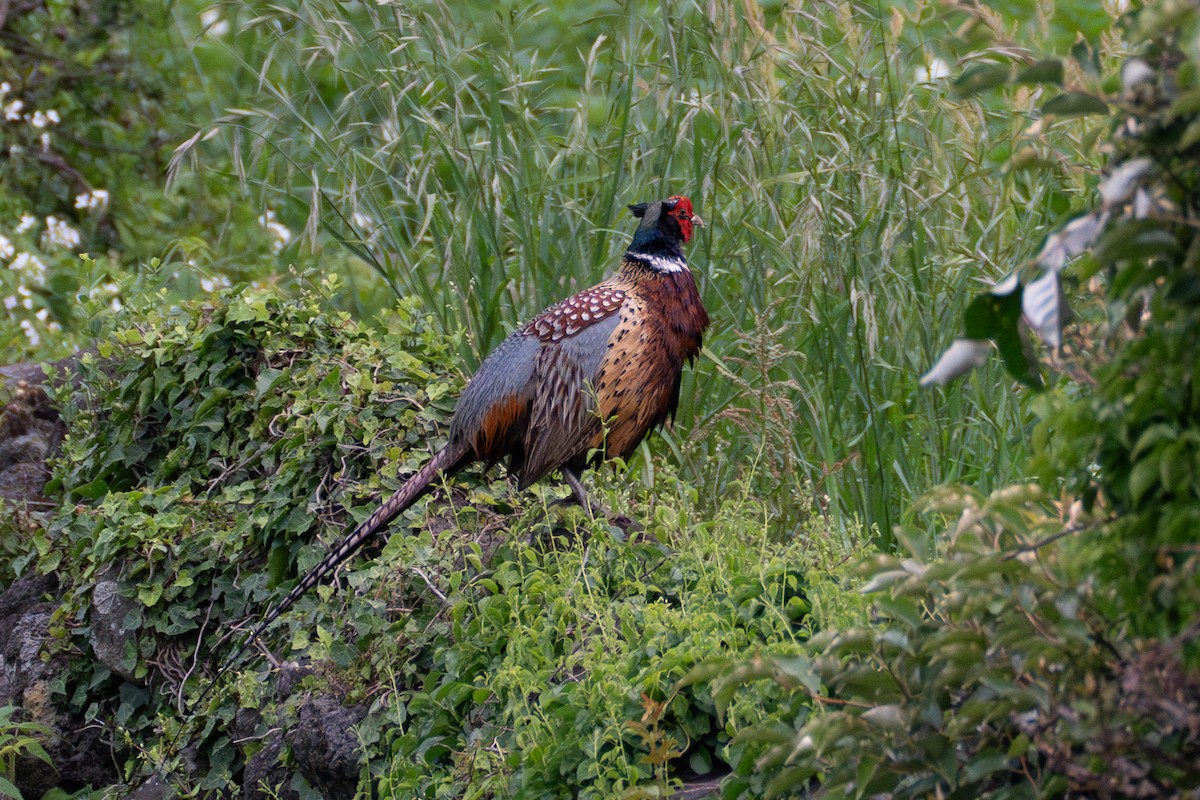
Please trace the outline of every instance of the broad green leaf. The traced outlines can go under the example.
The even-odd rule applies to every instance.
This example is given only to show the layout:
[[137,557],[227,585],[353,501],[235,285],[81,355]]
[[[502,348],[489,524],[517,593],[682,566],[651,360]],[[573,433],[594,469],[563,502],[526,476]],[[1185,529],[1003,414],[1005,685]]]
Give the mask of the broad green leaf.
[[1129,481],[1129,489],[1131,500],[1137,506],[1151,489],[1159,484],[1160,478],[1159,458],[1155,454],[1151,454],[1136,463],[1131,471]]
[[1015,83],[1054,83],[1059,84],[1063,83],[1064,69],[1062,61],[1058,59],[1047,59],[1019,68],[1014,79]]
[[1012,75],[1013,69],[1012,64],[982,64],[969,67],[953,82],[952,87],[956,94],[961,97],[968,97],[998,86],[1007,83]]
[[876,706],[866,711],[861,715],[863,719],[880,728],[895,733],[903,733],[907,731],[909,724],[909,718],[902,706],[894,704]]
[[15,800],[23,800],[23,795],[14,784],[10,782],[7,778],[0,776],[0,797],[9,797]]
[[147,607],[156,605],[161,598],[163,593],[163,585],[156,583],[139,587],[137,598]]
[[1107,113],[1109,108],[1106,102],[1093,95],[1080,92],[1065,92],[1044,104],[1041,109],[1042,115],[1052,115],[1062,117]]

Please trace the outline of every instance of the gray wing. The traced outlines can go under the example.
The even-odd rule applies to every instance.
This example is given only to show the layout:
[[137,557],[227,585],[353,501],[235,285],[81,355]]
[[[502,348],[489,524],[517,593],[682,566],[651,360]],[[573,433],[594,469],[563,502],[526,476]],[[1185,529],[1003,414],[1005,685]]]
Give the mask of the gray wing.
[[457,405],[451,425],[450,445],[468,448],[477,459],[491,463],[513,455],[514,446],[520,446],[527,425],[529,409],[534,395],[534,371],[540,344],[537,336],[518,330],[505,339],[485,360],[466,387]]

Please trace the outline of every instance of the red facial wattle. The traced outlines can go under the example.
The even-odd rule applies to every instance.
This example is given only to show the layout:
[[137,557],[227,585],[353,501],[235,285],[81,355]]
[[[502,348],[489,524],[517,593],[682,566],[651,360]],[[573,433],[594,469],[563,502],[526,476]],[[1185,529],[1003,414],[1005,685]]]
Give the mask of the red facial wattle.
[[684,244],[688,242],[693,238],[695,225],[704,226],[703,220],[695,214],[690,199],[684,196],[673,196],[667,199],[676,204],[668,213],[677,220]]

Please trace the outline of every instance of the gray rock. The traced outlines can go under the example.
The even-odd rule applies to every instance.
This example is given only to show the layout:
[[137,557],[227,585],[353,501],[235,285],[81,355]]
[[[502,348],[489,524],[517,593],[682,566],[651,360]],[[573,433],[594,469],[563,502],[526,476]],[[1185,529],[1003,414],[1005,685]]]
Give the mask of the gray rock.
[[90,639],[96,659],[121,677],[136,683],[132,670],[135,664],[124,663],[127,645],[132,642],[136,645],[134,632],[125,629],[125,621],[128,614],[137,609],[136,601],[120,593],[121,585],[115,580],[104,578],[97,581],[92,594],[91,626]]
[[276,729],[269,734],[262,748],[247,761],[243,775],[243,800],[299,800],[299,795],[291,786],[292,773],[278,760],[283,746],[283,734]]
[[28,576],[18,580],[0,595],[0,705],[12,705],[21,709],[19,720],[43,725],[51,733],[41,738],[54,766],[25,754],[16,761],[15,782],[25,797],[38,797],[55,786],[71,792],[89,785],[102,786],[115,782],[117,775],[111,750],[98,726],[87,725],[58,711],[52,703],[51,685],[67,666],[60,657],[43,661],[42,653],[50,639],[49,625],[57,603],[44,601],[44,597],[57,591],[59,581],[53,576]]
[[301,705],[298,724],[289,735],[292,752],[301,773],[327,800],[353,800],[357,788],[361,762],[360,744],[352,728],[366,716],[367,706],[343,707],[335,697],[328,695],[316,695]]

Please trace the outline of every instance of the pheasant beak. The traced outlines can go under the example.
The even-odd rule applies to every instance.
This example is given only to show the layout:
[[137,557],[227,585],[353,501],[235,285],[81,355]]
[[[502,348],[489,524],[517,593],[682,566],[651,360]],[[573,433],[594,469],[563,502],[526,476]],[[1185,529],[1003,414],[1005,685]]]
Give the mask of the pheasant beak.
[[697,214],[693,213],[691,219],[692,224],[698,227],[706,227],[706,224],[702,218]]

